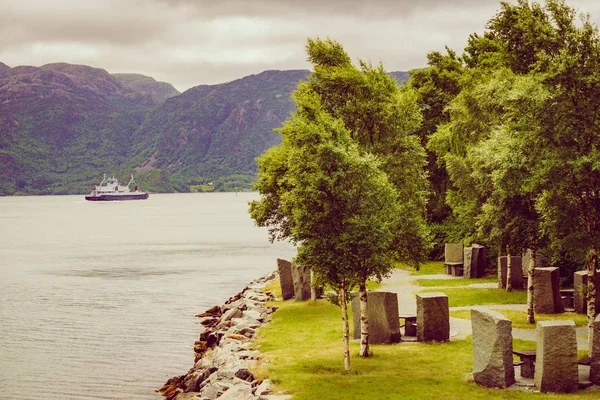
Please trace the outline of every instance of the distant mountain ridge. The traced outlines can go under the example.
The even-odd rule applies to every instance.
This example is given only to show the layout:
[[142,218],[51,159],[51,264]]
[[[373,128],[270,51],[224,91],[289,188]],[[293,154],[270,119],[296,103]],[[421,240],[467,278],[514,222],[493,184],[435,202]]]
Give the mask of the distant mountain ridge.
[[116,78],[121,84],[131,89],[136,90],[142,93],[151,95],[159,104],[171,97],[182,94],[170,84],[165,82],[157,82],[154,78],[140,74],[130,73],[113,73],[112,76]]
[[105,70],[82,65],[55,63],[39,67],[21,66],[12,68],[0,62],[0,194],[57,194],[86,193],[105,173],[125,177],[134,172],[143,188],[163,192],[188,191],[191,183],[203,183],[230,175],[255,175],[256,169],[255,158],[268,148],[281,142],[279,135],[273,132],[292,113],[294,106],[290,96],[300,80],[305,80],[310,74],[309,70],[267,71],[218,85],[200,85],[180,93],[169,84],[138,74],[110,74]]

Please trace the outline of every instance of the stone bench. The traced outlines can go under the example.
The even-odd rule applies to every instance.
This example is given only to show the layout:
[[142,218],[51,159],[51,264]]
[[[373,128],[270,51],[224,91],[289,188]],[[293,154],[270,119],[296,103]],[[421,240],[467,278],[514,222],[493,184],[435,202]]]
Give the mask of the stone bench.
[[536,350],[513,350],[513,354],[519,357],[521,361],[519,364],[521,366],[521,370],[520,375],[525,378],[534,378],[535,370]]
[[445,262],[444,264],[446,268],[446,274],[454,276],[463,276],[464,266],[462,262]]
[[404,320],[404,325],[400,325],[400,326],[405,328],[405,336],[412,336],[416,337],[417,335],[417,318],[416,314],[403,314],[399,316],[399,318]]

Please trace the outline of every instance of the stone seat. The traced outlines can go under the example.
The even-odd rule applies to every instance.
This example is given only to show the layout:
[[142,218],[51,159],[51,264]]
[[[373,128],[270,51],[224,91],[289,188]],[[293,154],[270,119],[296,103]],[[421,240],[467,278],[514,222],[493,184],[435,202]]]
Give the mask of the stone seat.
[[463,276],[463,270],[464,266],[463,262],[445,262],[444,264],[446,268],[446,274],[454,276]]
[[517,355],[521,361],[521,376],[525,378],[533,378],[535,373],[536,350],[513,350],[513,354]]

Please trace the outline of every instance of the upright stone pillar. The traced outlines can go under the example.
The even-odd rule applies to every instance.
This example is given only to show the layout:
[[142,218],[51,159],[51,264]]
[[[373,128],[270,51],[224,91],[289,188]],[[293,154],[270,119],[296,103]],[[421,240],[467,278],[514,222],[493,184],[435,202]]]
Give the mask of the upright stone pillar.
[[449,340],[449,334],[450,330],[448,298],[446,294],[437,292],[430,293],[420,293],[416,295],[417,305],[417,339],[424,342],[431,341],[445,341]]
[[472,309],[471,313],[473,352],[473,376],[476,383],[485,387],[502,388],[506,388],[515,383],[515,377],[512,350],[512,322],[501,314],[497,312],[489,310],[483,311]]
[[[528,274],[528,270],[532,255],[532,253],[531,249],[527,249],[524,254],[523,257],[522,263],[523,275],[525,278]],[[536,253],[535,259],[536,263],[536,268],[543,268],[546,263],[546,258],[540,253]]]
[[[587,313],[587,302],[586,298],[588,279],[588,275],[587,271],[576,271],[574,274],[574,307],[576,313],[585,314]],[[597,270],[596,275],[596,287],[600,289],[600,270]],[[600,308],[600,296],[597,296],[596,301],[596,309],[599,310]],[[597,288],[597,293],[600,292]]]
[[292,275],[292,263],[286,260],[281,259],[277,258],[277,264],[282,295],[283,300],[287,300],[294,297],[294,285]]
[[306,266],[300,265],[296,263],[292,263],[292,275],[294,291],[294,296],[295,300],[299,301],[303,301],[311,299],[311,285],[310,268]]
[[[367,292],[367,314],[369,326],[369,344],[384,344],[397,343],[401,340],[397,294],[389,292]],[[360,321],[360,298],[357,296],[351,300],[351,306],[353,317],[353,325],[354,329],[353,334],[353,339],[360,339],[361,334]]]
[[[511,256],[511,283],[512,289],[517,290],[521,290],[525,287],[523,285],[522,266],[522,257],[518,256]],[[507,282],[507,256],[498,257],[498,288],[505,289]]]
[[559,268],[537,268],[534,270],[533,281],[535,290],[534,291],[534,309],[535,313],[544,313],[549,314],[556,313],[560,313],[564,311],[562,300],[560,295],[559,280]]
[[595,319],[593,323],[593,333],[592,346],[590,350],[590,356],[591,360],[590,365],[590,381],[596,385],[600,385],[600,314],[598,314]]
[[542,392],[569,393],[578,391],[579,376],[577,358],[576,328],[574,321],[540,321],[537,325],[537,338],[536,361],[534,380],[536,387]]

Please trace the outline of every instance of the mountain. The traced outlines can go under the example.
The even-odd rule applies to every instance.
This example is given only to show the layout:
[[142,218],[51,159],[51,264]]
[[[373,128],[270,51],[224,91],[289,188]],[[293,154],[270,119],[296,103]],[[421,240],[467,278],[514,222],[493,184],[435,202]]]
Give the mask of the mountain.
[[122,85],[138,92],[152,96],[158,103],[161,103],[167,99],[180,94],[181,93],[170,84],[165,82],[157,82],[154,78],[140,74],[130,73],[113,73],[112,76],[116,78]]
[[[290,96],[300,80],[308,78],[309,70],[267,71],[222,84],[196,86],[180,94],[170,85],[139,74],[110,74],[103,69],[63,63],[48,64],[41,67],[21,66],[12,68],[0,62],[0,195],[22,194],[57,194],[86,193],[100,180],[103,172],[125,180],[133,172],[142,189],[161,192],[188,191],[191,184],[203,184],[225,178],[247,182],[257,173],[255,158],[282,139],[272,130],[280,126],[295,108]],[[403,73],[390,73],[400,79]]]
[[103,171],[128,162],[132,145],[131,136],[140,124],[146,110],[158,104],[151,96],[134,91],[124,86],[104,70],[81,65],[59,63],[45,65],[41,67],[21,66],[13,68],[0,67],[0,193],[9,194],[18,191],[35,194],[80,192],[89,186],[92,176],[100,176]]
[[256,170],[255,158],[272,146],[280,143],[280,136],[272,131],[280,126],[293,110],[294,106],[290,96],[300,80],[305,80],[310,72],[306,70],[268,71],[219,85],[203,85],[192,88],[180,95],[167,100],[148,114],[141,127],[135,132],[134,141],[140,144],[132,160],[138,174],[155,168],[166,172],[175,179],[192,177],[198,180],[202,177],[215,177],[233,174],[254,174]]

